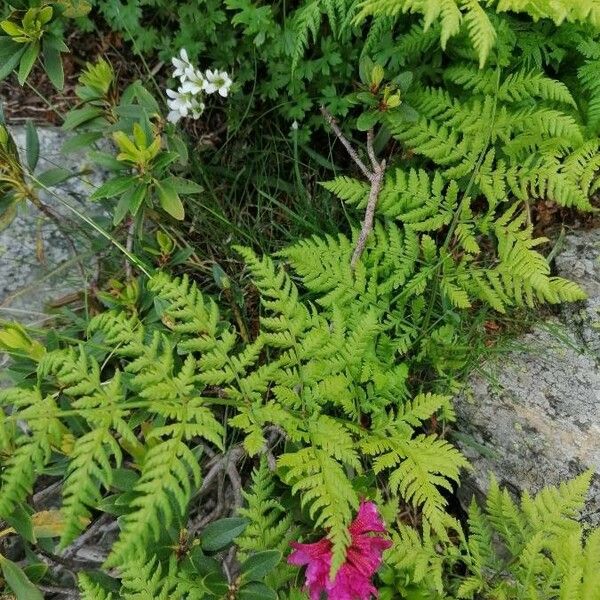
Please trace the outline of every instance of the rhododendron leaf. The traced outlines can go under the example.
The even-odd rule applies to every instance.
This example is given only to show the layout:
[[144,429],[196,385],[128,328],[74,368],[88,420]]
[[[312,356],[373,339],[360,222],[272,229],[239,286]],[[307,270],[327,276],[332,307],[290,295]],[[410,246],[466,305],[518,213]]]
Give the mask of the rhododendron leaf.
[[240,589],[237,597],[241,600],[277,600],[278,597],[276,592],[264,584],[259,582],[253,582]]
[[204,530],[201,535],[201,541],[202,549],[209,552],[218,551],[225,547],[244,531],[248,524],[248,520],[241,518],[224,518],[209,524]]
[[262,581],[267,574],[275,568],[282,558],[282,554],[277,550],[267,550],[251,555],[241,566],[241,576],[247,581]]

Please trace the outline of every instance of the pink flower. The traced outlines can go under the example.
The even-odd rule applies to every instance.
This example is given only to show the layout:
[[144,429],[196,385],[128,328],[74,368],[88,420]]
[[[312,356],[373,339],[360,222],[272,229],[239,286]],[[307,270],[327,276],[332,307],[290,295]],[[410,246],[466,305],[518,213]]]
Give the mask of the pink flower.
[[306,584],[311,600],[320,600],[321,593],[326,592],[328,600],[370,600],[371,596],[377,596],[377,591],[370,580],[381,564],[383,551],[391,546],[391,542],[380,535],[386,531],[375,504],[371,502],[361,502],[357,516],[350,526],[351,543],[347,551],[346,560],[337,573],[333,582],[329,577],[332,555],[332,544],[326,537],[312,544],[290,543],[294,549],[288,558],[288,563],[300,566],[307,565],[306,574]]

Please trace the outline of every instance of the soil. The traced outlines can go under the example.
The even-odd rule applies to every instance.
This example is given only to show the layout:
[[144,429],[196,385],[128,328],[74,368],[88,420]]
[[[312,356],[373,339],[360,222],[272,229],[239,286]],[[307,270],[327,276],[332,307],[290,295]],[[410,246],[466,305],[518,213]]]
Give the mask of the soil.
[[46,125],[61,125],[65,113],[77,104],[78,100],[75,91],[78,77],[84,64],[104,58],[112,64],[123,87],[141,76],[141,72],[137,61],[127,60],[126,56],[129,52],[121,35],[114,32],[96,32],[92,35],[79,31],[73,31],[66,36],[65,42],[70,49],[69,54],[63,54],[63,66],[65,74],[65,87],[60,91],[56,90],[39,64],[35,66],[25,86],[20,86],[14,74],[0,83],[0,98],[6,118],[10,122],[18,124],[30,119],[39,124]]

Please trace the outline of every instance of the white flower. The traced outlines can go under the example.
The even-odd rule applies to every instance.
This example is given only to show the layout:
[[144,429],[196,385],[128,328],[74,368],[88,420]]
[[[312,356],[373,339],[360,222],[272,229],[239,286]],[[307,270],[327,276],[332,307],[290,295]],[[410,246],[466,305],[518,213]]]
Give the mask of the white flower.
[[201,93],[203,89],[205,84],[205,80],[203,74],[198,70],[191,66],[185,70],[185,79],[182,84],[181,89],[186,92],[197,94]]
[[299,125],[297,121],[295,119],[291,125],[291,129],[295,131],[298,130]]
[[204,90],[207,94],[211,94],[217,92],[223,97],[227,97],[230,88],[232,84],[232,81],[227,72],[215,70],[216,71],[206,70],[205,77]]
[[174,110],[170,110],[167,116],[167,119],[170,123],[177,124],[182,117],[182,114],[178,111]]
[[182,48],[179,54],[179,58],[175,57],[172,58],[172,63],[176,70],[173,73],[173,77],[178,77],[182,82],[186,80],[186,70],[192,67],[186,49]]
[[190,117],[194,119],[198,119],[205,109],[205,105],[197,96],[191,92],[186,90],[182,84],[177,91],[169,89],[166,92],[168,97],[167,104],[170,110],[167,116],[168,121],[175,124],[182,118],[186,117]]
[[167,88],[166,92],[168,97],[167,104],[170,110],[167,116],[167,120],[172,123],[176,123],[183,117],[187,117],[190,111],[194,112],[194,99],[192,95],[183,91],[181,87],[176,91]]
[[205,104],[197,99],[198,98],[195,98],[192,104],[191,111],[192,109],[192,115],[191,113],[192,118],[196,120],[197,119],[201,116],[205,109]]

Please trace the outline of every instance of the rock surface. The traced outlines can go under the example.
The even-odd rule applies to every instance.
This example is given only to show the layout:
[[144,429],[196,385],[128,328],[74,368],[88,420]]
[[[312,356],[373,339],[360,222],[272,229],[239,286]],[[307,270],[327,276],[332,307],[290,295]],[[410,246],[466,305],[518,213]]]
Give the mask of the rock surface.
[[[41,322],[49,302],[62,298],[75,291],[84,288],[95,271],[91,241],[93,236],[89,226],[82,223],[51,194],[41,193],[41,200],[61,217],[63,231],[31,205],[23,204],[17,217],[6,229],[0,232],[0,318],[30,322]],[[60,151],[67,134],[57,128],[40,128],[38,132],[40,147],[40,157],[36,174],[55,167],[64,167],[75,173],[89,169],[89,165],[82,154],[64,156]],[[103,214],[101,208],[86,201],[86,197],[103,179],[103,173],[95,168],[91,174],[72,178],[54,189],[59,196],[80,211],[94,218]],[[25,127],[12,127],[11,132],[20,151],[25,147]]]
[[557,484],[590,468],[595,472],[584,519],[594,525],[600,523],[600,230],[579,231],[565,238],[563,250],[556,259],[557,274],[578,282],[588,293],[587,301],[564,307],[558,317],[538,326],[530,333],[522,337],[508,354],[484,365],[480,374],[471,378],[469,391],[457,399],[457,441],[473,466],[473,471],[464,478],[460,501],[467,507],[473,494],[479,497],[487,490],[490,471],[494,473],[499,482],[518,494],[526,489],[534,493],[546,485]]

